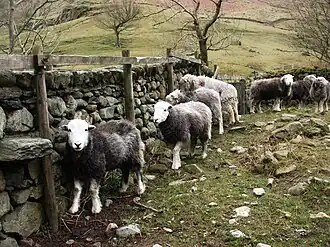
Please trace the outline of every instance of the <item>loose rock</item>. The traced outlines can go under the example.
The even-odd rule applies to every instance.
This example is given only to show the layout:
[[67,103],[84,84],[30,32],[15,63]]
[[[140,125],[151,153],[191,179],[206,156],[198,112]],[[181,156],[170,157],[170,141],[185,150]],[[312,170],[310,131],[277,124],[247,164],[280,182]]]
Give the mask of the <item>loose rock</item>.
[[230,233],[233,237],[238,238],[243,238],[247,236],[242,232],[240,230],[234,229],[236,230],[230,230]]
[[253,190],[253,194],[257,196],[261,196],[265,194],[265,190],[262,188],[254,188]]
[[306,191],[307,187],[307,183],[301,182],[296,185],[290,188],[289,188],[288,192],[290,195],[297,196],[301,195]]
[[275,176],[279,176],[287,174],[292,172],[296,170],[297,169],[296,165],[293,164],[285,167],[282,167],[280,168],[275,171]]
[[256,247],[271,247],[271,245],[260,243],[258,243]]
[[234,209],[234,212],[237,213],[233,216],[236,217],[249,217],[251,209],[247,206],[241,206],[241,207]]
[[109,223],[105,231],[105,234],[109,237],[111,235],[112,231],[118,228],[118,225],[115,223]]
[[313,219],[323,218],[327,218],[330,219],[330,216],[323,212],[320,212],[316,214],[310,214],[310,218]]
[[138,225],[134,224],[130,224],[130,225],[118,228],[117,230],[116,228],[116,235],[119,237],[125,238],[129,236],[132,236],[138,234],[140,235],[141,234],[141,230],[139,229]]
[[18,243],[17,242],[14,238],[8,237],[5,239],[0,241],[0,247],[19,247]]

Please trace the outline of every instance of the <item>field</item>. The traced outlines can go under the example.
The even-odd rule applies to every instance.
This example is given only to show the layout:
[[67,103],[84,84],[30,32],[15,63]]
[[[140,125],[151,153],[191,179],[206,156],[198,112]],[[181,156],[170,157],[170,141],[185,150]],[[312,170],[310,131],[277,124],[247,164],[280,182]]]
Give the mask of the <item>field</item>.
[[[219,64],[221,74],[236,75],[249,75],[253,71],[266,71],[281,68],[284,66],[289,67],[310,66],[316,63],[311,57],[303,56],[301,51],[292,46],[290,39],[292,32],[289,25],[291,23],[286,21],[277,23],[275,27],[258,23],[248,21],[228,20],[222,20],[218,25],[228,29],[237,30],[236,44],[239,40],[242,45],[233,45],[223,50],[217,51],[210,51],[209,58],[211,64]],[[57,31],[69,28],[58,37],[59,43],[54,52],[58,54],[110,55],[117,56],[121,56],[121,49],[130,49],[132,56],[164,56],[166,48],[175,46],[179,38],[178,33],[173,31],[186,17],[182,15],[175,21],[154,27],[154,23],[171,15],[171,12],[166,12],[160,16],[155,16],[139,21],[138,25],[122,33],[122,48],[114,48],[115,38],[114,33],[109,30],[103,30],[98,23],[95,16],[84,17],[77,20],[55,26],[51,39]],[[283,17],[288,17],[288,14],[281,10],[270,6],[263,1],[253,0],[233,0],[224,2],[222,13],[225,17],[237,17],[252,18],[261,21],[273,21]],[[185,54],[193,52],[196,47],[188,40],[185,45],[178,47],[176,52]],[[202,6],[205,12],[210,10],[210,1],[202,1]],[[0,39],[0,44],[5,44],[7,39],[7,35],[3,35]],[[145,14],[147,14],[155,9],[146,7]],[[278,0],[282,4],[284,1]]]
[[[61,222],[61,232],[51,236],[45,232],[34,235],[32,239],[43,246],[65,246],[65,242],[72,238],[75,242],[73,246],[91,246],[96,243],[105,246],[152,246],[157,243],[163,246],[197,247],[202,246],[214,247],[225,246],[256,246],[259,242],[278,247],[323,247],[330,246],[329,235],[330,219],[325,217],[313,218],[313,214],[324,213],[330,216],[330,192],[329,139],[329,127],[320,120],[310,120],[311,116],[329,122],[330,115],[314,115],[311,108],[297,111],[294,107],[279,113],[267,112],[260,114],[242,116],[241,129],[231,130],[227,128],[224,136],[219,136],[214,131],[208,157],[203,161],[197,155],[194,159],[183,158],[184,166],[178,171],[169,170],[170,164],[164,165],[164,154],[169,153],[159,145],[153,145],[153,156],[148,161],[145,175],[155,175],[155,180],[147,181],[147,191],[138,202],[150,208],[141,207],[133,202],[135,185],[131,185],[127,195],[121,196],[112,191],[118,183],[114,178],[102,189],[102,202],[110,198],[114,201],[109,208],[105,207],[99,216],[90,216],[90,202],[86,203],[78,216],[64,215]],[[115,223],[119,226],[135,223],[141,228],[141,235],[125,239],[117,238],[112,230],[106,236],[104,232],[110,222]],[[304,128],[291,128],[290,132],[271,139],[273,130],[295,123],[298,121],[303,124]],[[234,218],[234,209],[243,206],[248,206],[251,211],[247,218]],[[287,174],[275,176],[275,172],[278,168],[289,167],[293,165],[297,168]],[[302,190],[294,197],[288,189],[300,183],[305,183]],[[270,160],[267,153],[275,153],[280,150],[284,151],[284,156],[275,158],[278,162]],[[237,239],[231,235],[230,230],[241,230],[247,237]],[[247,148],[247,151],[240,154],[231,152],[231,148],[238,145]],[[251,191],[255,188],[264,188],[266,192],[262,197],[255,196]],[[266,187],[268,178],[275,178],[272,188]],[[282,116],[283,112],[293,114],[295,116]],[[178,181],[189,181],[183,184],[175,185]],[[296,139],[297,135],[301,135],[302,139]],[[228,220],[237,219],[234,223]]]

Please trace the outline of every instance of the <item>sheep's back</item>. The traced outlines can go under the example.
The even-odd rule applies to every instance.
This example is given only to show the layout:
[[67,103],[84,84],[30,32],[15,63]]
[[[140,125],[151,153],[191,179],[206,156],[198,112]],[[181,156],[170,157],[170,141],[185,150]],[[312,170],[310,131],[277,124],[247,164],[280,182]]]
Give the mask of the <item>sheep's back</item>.
[[250,95],[251,99],[258,100],[269,100],[278,97],[282,98],[287,97],[290,92],[289,89],[291,87],[286,87],[280,83],[280,78],[272,78],[268,79],[262,79],[253,81],[251,87],[250,91]]

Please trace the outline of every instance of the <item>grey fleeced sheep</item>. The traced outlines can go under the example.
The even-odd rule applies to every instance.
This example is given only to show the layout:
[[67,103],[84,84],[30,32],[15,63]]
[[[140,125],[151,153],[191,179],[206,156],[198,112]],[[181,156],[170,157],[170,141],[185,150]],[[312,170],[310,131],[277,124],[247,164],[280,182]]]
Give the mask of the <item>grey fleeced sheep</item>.
[[201,141],[203,147],[202,154],[203,159],[207,157],[207,145],[211,137],[212,114],[210,108],[203,103],[192,101],[185,103],[183,103],[173,106],[169,103],[164,101],[158,101],[154,107],[154,120],[157,124],[167,144],[174,145],[172,169],[177,169],[181,167],[180,152],[184,144],[188,144],[189,155],[193,157],[196,144],[198,139]]
[[74,196],[73,203],[68,212],[75,213],[79,210],[82,187],[84,183],[90,183],[90,189],[92,201],[92,213],[100,213],[102,206],[99,196],[100,181],[104,177],[106,172],[118,168],[122,171],[122,178],[120,192],[125,192],[128,187],[129,172],[133,170],[136,174],[138,183],[138,194],[142,194],[145,190],[142,177],[142,170],[144,163],[144,152],[145,146],[141,139],[139,130],[130,122],[125,120],[113,120],[99,126],[89,125],[85,120],[77,119],[72,119],[68,124],[60,127],[68,132],[68,138],[64,158],[64,164],[69,166],[74,180]]
[[292,89],[291,94],[284,100],[289,101],[298,101],[298,109],[300,109],[302,105],[302,103],[308,101],[310,98],[310,89],[313,82],[316,78],[314,75],[308,75],[304,77],[303,80],[294,81],[292,85]]
[[260,79],[253,81],[251,86],[250,93],[250,112],[255,114],[255,106],[258,105],[258,112],[262,113],[261,106],[261,102],[264,101],[275,99],[273,107],[273,111],[281,111],[280,105],[282,100],[287,97],[291,94],[293,79],[293,75],[287,74],[279,78]]
[[191,101],[196,101],[201,102],[208,106],[212,112],[212,116],[213,122],[218,122],[219,128],[219,134],[223,134],[224,133],[222,112],[220,97],[219,93],[212,89],[202,87],[195,90],[189,94],[182,92],[178,89],[177,89],[171,93],[166,96],[165,101],[169,102],[170,104],[174,105]]
[[323,77],[317,77],[313,82],[310,91],[310,96],[313,101],[315,104],[315,113],[323,113],[328,111],[328,102],[330,98],[330,83]]
[[179,82],[178,87],[182,92],[191,92],[200,87],[204,87],[212,89],[216,91],[220,94],[221,103],[222,107],[222,113],[229,113],[229,125],[239,121],[238,108],[238,102],[237,91],[235,87],[231,84],[212,78],[204,76],[197,76],[189,74],[184,75]]

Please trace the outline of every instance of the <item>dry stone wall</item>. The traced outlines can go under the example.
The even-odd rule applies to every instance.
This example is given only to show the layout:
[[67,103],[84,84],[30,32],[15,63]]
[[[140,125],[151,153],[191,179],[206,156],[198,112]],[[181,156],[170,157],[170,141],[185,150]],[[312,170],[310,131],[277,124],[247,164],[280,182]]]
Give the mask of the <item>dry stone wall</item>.
[[[40,171],[41,157],[51,154],[55,176],[56,193],[59,211],[63,212],[68,206],[67,198],[69,194],[64,184],[70,182],[60,166],[59,162],[65,146],[66,134],[58,128],[74,117],[79,117],[93,124],[98,124],[113,119],[123,118],[125,113],[123,81],[123,72],[121,67],[115,67],[101,70],[83,71],[47,71],[46,78],[49,116],[51,127],[51,140],[39,138],[38,127],[36,90],[33,71],[7,72],[0,73],[0,223],[0,245],[9,242],[15,247],[17,236],[26,237],[38,229],[44,220],[44,214],[42,206],[43,192],[42,194],[43,183]],[[156,135],[156,128],[152,121],[153,105],[160,99],[165,99],[168,73],[165,65],[156,64],[143,66],[133,67],[133,78],[136,125],[141,131],[143,140]],[[187,62],[177,62],[174,66],[174,78],[176,82],[186,73],[197,74],[197,66]]]

